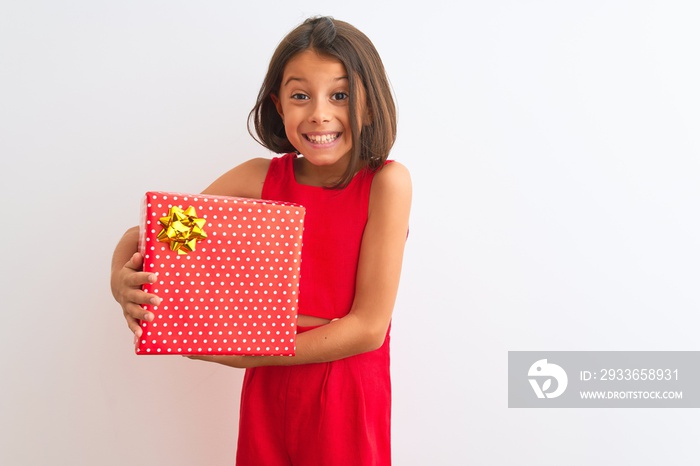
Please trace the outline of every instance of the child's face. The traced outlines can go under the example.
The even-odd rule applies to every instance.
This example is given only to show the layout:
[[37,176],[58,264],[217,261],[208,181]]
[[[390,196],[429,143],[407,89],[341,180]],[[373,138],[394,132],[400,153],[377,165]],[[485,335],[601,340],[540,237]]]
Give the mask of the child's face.
[[279,94],[271,96],[283,121],[287,137],[291,143],[308,161],[317,166],[332,166],[340,170],[347,166],[352,146],[352,134],[350,121],[349,96],[349,83],[345,68],[339,60],[331,57],[319,55],[314,51],[308,50],[295,55],[285,66],[281,83]]

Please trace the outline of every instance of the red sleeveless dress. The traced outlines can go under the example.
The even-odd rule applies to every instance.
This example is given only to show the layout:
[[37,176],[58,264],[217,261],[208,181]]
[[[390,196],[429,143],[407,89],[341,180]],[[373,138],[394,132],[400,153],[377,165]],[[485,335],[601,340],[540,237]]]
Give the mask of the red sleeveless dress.
[[[390,428],[391,388],[389,365],[389,334],[378,350],[327,363],[246,369],[242,390],[237,458],[237,466],[387,466],[391,464]],[[272,159],[261,195],[265,199],[298,203],[306,207],[300,278],[299,313],[330,319],[342,317],[349,312],[354,297],[356,273],[362,237],[367,218],[370,189],[374,173],[368,170],[361,170],[344,189],[333,190],[296,183],[293,165],[296,153]],[[299,333],[309,329],[298,328]]]
[[330,319],[342,317],[348,313],[354,298],[356,274],[361,242],[368,213],[369,196],[373,173],[367,170],[359,172],[343,190],[335,190],[300,184],[295,180],[293,164],[297,154],[288,154],[272,160],[262,191],[262,199],[293,202],[306,207],[302,253],[299,296],[299,313]]

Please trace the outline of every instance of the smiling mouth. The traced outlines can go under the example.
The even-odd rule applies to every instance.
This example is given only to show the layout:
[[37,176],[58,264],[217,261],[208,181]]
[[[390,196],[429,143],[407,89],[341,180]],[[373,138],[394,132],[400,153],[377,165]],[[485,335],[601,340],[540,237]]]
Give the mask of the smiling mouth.
[[339,137],[341,133],[331,133],[329,134],[315,135],[309,134],[305,134],[305,138],[312,143],[317,144],[328,144],[334,141]]

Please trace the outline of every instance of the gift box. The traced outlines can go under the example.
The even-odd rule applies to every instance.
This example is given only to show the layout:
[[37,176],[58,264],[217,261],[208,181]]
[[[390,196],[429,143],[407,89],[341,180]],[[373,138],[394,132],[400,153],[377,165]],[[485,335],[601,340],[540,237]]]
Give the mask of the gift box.
[[138,355],[172,354],[189,355],[294,355],[295,345],[303,224],[305,208],[296,204],[256,199],[156,191],[146,193],[142,209],[139,248],[144,258],[143,271],[157,273],[157,281],[143,286],[144,291],[161,297],[160,305],[144,305],[154,316],[153,322],[141,322],[143,332],[136,349]]

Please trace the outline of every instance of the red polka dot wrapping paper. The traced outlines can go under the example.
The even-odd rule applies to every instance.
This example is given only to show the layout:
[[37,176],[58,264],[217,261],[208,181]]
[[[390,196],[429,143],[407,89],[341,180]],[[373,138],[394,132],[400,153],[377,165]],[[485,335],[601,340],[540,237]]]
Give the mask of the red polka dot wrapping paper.
[[[153,191],[146,193],[142,210],[139,249],[144,258],[144,271],[157,273],[157,282],[143,286],[144,291],[158,295],[162,300],[158,306],[144,305],[155,317],[152,322],[141,322],[143,333],[136,350],[139,355],[189,354],[210,355],[294,355],[303,228],[304,206],[283,202],[209,195]],[[206,236],[198,240],[190,252],[172,250],[171,242],[157,240],[158,236],[166,227],[159,221],[169,216],[173,207],[182,209],[198,220]]]

